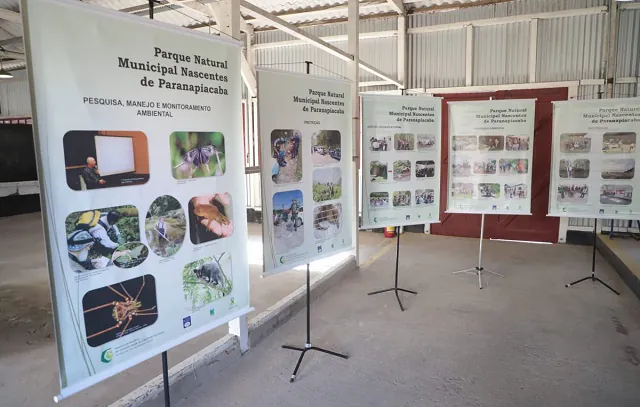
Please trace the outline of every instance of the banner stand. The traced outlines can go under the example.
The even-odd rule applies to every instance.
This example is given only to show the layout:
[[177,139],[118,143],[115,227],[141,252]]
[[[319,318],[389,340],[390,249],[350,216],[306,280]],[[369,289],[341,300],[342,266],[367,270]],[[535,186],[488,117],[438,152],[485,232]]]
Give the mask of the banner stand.
[[486,269],[482,266],[482,250],[484,231],[485,218],[485,214],[481,214],[481,226],[480,239],[479,250],[478,265],[474,268],[467,269],[453,272],[452,274],[466,273],[475,274],[478,276],[479,288],[482,289],[482,272],[487,272],[498,276],[504,278],[505,276],[490,270]]
[[398,286],[399,264],[400,235],[400,227],[396,227],[397,244],[396,251],[396,256],[395,279],[395,283],[394,287],[387,289],[371,292],[367,295],[374,295],[387,292],[394,291],[400,307],[401,311],[406,311],[399,297],[398,291],[404,292],[412,294],[417,295],[417,292],[400,288]]
[[568,288],[572,286],[587,280],[591,280],[593,282],[598,282],[606,287],[610,290],[617,295],[621,294],[599,278],[595,276],[595,266],[596,254],[597,232],[597,218],[594,219],[593,243],[592,262],[592,266],[591,275],[580,279],[574,282],[564,285]]
[[346,359],[348,359],[347,355],[342,354],[318,347],[312,345],[310,331],[311,331],[310,324],[310,311],[311,303],[310,299],[311,295],[310,284],[310,264],[307,262],[306,298],[307,318],[306,322],[307,338],[304,348],[287,345],[282,345],[282,348],[301,352],[293,373],[290,379],[291,383],[295,381],[296,376],[304,356],[307,351],[314,350],[334,356]]
[[[307,314],[306,327],[307,335],[306,342],[303,348],[287,345],[282,345],[283,349],[293,350],[301,353],[296,365],[289,382],[294,383],[295,379],[303,358],[307,351],[314,350],[327,354],[345,359],[349,359],[347,355],[342,354],[318,347],[312,345],[310,331],[311,331],[310,322],[311,293],[310,284],[310,264],[307,262],[306,279],[306,302]],[[306,67],[306,74],[309,75],[310,71],[311,61],[305,61]]]

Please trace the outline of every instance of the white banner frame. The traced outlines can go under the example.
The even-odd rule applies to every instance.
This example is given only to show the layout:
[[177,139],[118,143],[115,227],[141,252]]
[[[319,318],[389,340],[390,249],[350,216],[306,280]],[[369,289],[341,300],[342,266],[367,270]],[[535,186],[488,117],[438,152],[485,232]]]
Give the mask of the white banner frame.
[[[535,105],[536,99],[511,99],[507,100],[492,100],[448,102],[448,136],[449,144],[448,151],[447,206],[445,213],[500,215],[531,215],[531,187],[533,164]],[[455,177],[459,183],[472,184],[471,199],[462,200],[468,204],[453,203],[452,195],[454,180],[452,167],[454,163],[454,140],[455,136],[470,137],[470,150],[461,144],[462,152],[458,155],[465,161],[477,160],[486,154],[477,153],[480,149],[481,137],[503,137],[498,143],[501,153],[489,152],[487,158],[494,161],[494,174],[473,175],[475,168],[473,162],[467,167],[463,165],[463,173],[469,172],[468,176]],[[523,177],[516,175],[499,175],[501,160],[528,160],[526,178],[515,186],[525,184],[527,197],[523,206],[518,199],[504,200],[506,182],[511,179],[513,184]],[[499,186],[499,198],[495,201],[475,207],[472,203],[483,200],[476,199],[481,179]],[[518,155],[519,150],[507,150],[508,137],[529,137],[527,153]],[[474,111],[455,114],[452,110],[469,106]],[[521,125],[517,121],[521,113],[526,113],[526,119]],[[454,123],[458,115],[463,116],[458,119],[464,121],[464,125]],[[521,109],[528,109],[523,112],[513,108],[517,105]],[[503,120],[517,120],[509,124]],[[476,148],[472,149],[474,136]],[[509,125],[512,129],[505,129],[504,125]],[[456,127],[462,127],[457,135]],[[460,139],[460,144],[467,140]],[[517,210],[510,208],[518,206]],[[508,168],[514,168],[510,164]]]
[[[110,367],[93,370],[79,379],[78,368],[71,365],[74,358],[65,354],[71,353],[76,344],[79,349],[76,359],[84,359],[89,371],[88,357],[92,365],[99,362],[93,358],[94,348],[86,350],[86,324],[80,322],[75,334],[71,333],[67,314],[82,311],[59,303],[68,300],[57,294],[64,292],[70,267],[67,254],[67,238],[64,224],[66,213],[115,206],[117,200],[121,204],[134,204],[140,213],[137,218],[144,228],[144,213],[147,211],[147,200],[135,200],[137,186],[121,186],[126,190],[119,189],[77,192],[68,189],[67,185],[61,185],[55,174],[65,170],[65,166],[58,166],[62,159],[59,155],[62,134],[56,126],[62,125],[59,117],[66,107],[73,118],[61,118],[68,122],[69,130],[97,128],[111,131],[143,130],[151,151],[155,146],[148,134],[151,118],[131,119],[131,111],[120,111],[120,115],[129,119],[117,118],[109,122],[112,111],[84,105],[82,98],[76,98],[66,105],[47,102],[51,83],[65,83],[65,78],[74,77],[67,89],[69,95],[81,91],[92,97],[93,82],[99,83],[94,76],[100,74],[93,72],[91,81],[81,82],[86,79],[87,72],[72,75],[72,69],[61,73],[49,64],[53,59],[48,59],[45,63],[43,50],[47,47],[41,43],[43,34],[49,37],[71,35],[79,38],[76,23],[80,14],[90,20],[111,23],[91,28],[102,31],[102,34],[120,35],[116,29],[106,30],[104,27],[120,22],[119,29],[149,30],[150,38],[169,41],[169,34],[177,34],[192,40],[193,43],[214,44],[230,48],[229,66],[233,67],[226,86],[232,100],[224,100],[224,105],[232,106],[224,117],[230,117],[229,125],[216,125],[227,135],[225,155],[235,158],[222,170],[225,180],[210,178],[200,180],[200,186],[210,193],[219,192],[218,184],[221,188],[244,182],[244,159],[242,158],[242,138],[232,139],[231,134],[241,134],[241,101],[240,55],[242,43],[71,0],[22,0],[22,10],[33,114],[36,155],[41,193],[44,232],[50,278],[56,340],[60,367],[60,394],[54,400],[59,401],[169,349],[245,315],[253,310],[249,305],[249,280],[247,259],[246,233],[245,187],[236,190],[226,189],[227,192],[232,192],[234,233],[196,252],[190,249],[186,233],[180,250],[165,262],[154,260],[152,254],[140,265],[127,271],[127,278],[136,278],[137,274],[153,276],[158,283],[156,303],[164,302],[158,307],[158,320],[154,335],[144,327],[131,333],[127,333],[111,341],[123,340],[130,344],[142,338],[141,352],[125,349],[126,359],[117,359],[117,363],[104,365]],[[196,312],[179,311],[195,321],[186,325],[184,318],[176,326],[160,326],[161,321],[167,322],[171,313],[162,290],[166,288],[166,282],[159,272],[157,274],[150,269],[162,268],[165,265],[175,266],[181,273],[184,263],[179,259],[190,255],[189,259],[205,257],[212,249],[224,250],[243,260],[233,261],[233,292],[212,302],[216,308],[215,319],[210,311],[207,314],[211,318],[204,322]],[[183,116],[191,115],[182,111],[173,112],[179,118],[171,121],[180,124],[180,117],[183,117],[183,128],[173,129],[167,126],[165,138],[160,143],[167,148],[169,136],[174,131],[211,131],[211,127],[216,127],[215,117],[206,120],[205,124],[190,117],[189,127]],[[115,85],[107,90],[93,91],[103,98],[148,99],[154,97],[136,88],[135,98]],[[171,178],[170,170],[163,174],[159,167],[168,166],[168,154],[159,154],[163,157],[162,163],[155,162],[156,155],[148,154],[150,176],[146,191],[153,181],[153,173],[160,182],[163,176]],[[121,272],[109,269],[88,277],[100,279],[100,284],[114,285],[124,279],[116,276]],[[171,194],[181,198],[186,194],[193,196],[193,185],[183,184],[173,188]],[[163,101],[185,103],[182,99],[194,100],[194,96],[185,97],[186,91],[178,95],[165,92]],[[108,70],[119,63],[113,64],[113,48],[103,47],[94,52],[105,52],[104,58],[95,57],[96,62],[108,57],[110,62]],[[65,24],[56,20],[56,14],[77,18],[73,23]],[[204,101],[200,93],[195,103],[221,104],[223,101],[209,98]],[[168,332],[171,337],[156,345],[153,339]],[[128,70],[112,72],[132,80]],[[57,76],[56,81],[47,81],[47,70]],[[113,42],[114,47],[124,48],[124,52],[131,51],[128,46]],[[114,197],[106,199],[108,190],[120,192]],[[69,208],[60,208],[60,202],[66,197]],[[67,344],[64,335],[78,336]],[[43,27],[42,21],[51,21],[49,29]],[[180,289],[180,309],[182,309],[183,293]],[[118,357],[115,351],[106,363]],[[227,311],[220,301],[226,297]],[[101,283],[105,278],[113,280],[113,283]],[[31,31],[31,25],[38,26],[38,31]],[[183,80],[196,86],[193,79]],[[51,52],[61,53],[59,46]],[[69,57],[60,65],[68,64]],[[192,51],[195,44],[187,46]],[[60,139],[49,141],[52,136]],[[186,202],[179,202],[184,209]],[[201,183],[209,182],[209,187]],[[73,47],[74,41],[67,45]],[[117,196],[127,197],[119,200]],[[177,185],[176,179],[171,179]]]
[[[263,237],[264,275],[290,270],[298,266],[355,249],[352,231],[355,226],[352,209],[354,193],[352,154],[351,85],[350,81],[263,68],[258,68],[257,73],[258,95],[258,120],[260,128],[260,156],[263,222]],[[301,191],[303,202],[303,225],[311,225],[304,232],[303,243],[283,252],[276,249],[273,200],[278,193],[291,193]],[[283,145],[290,146],[289,141],[295,132],[299,133],[299,156],[302,160],[301,179],[294,182],[282,183],[280,187],[272,181],[273,171],[280,163],[273,155],[272,133],[277,130],[290,130],[291,134]],[[310,148],[312,136],[322,131],[340,131],[340,155],[339,164],[313,164],[314,158]],[[339,169],[341,181],[341,196],[322,204],[313,200],[313,173],[322,170]],[[322,206],[341,204],[340,231],[328,237],[318,238],[314,236],[314,211]],[[313,108],[330,108],[334,106],[314,103],[294,102],[293,96],[319,98],[329,97],[331,102],[343,101],[343,105],[334,108],[344,110],[342,114],[333,116],[327,113],[313,112]],[[326,86],[317,88],[344,94],[342,98],[327,96],[309,95],[313,82]],[[294,90],[286,91],[287,87],[296,82],[301,83],[298,94]],[[282,118],[281,110],[291,110],[286,118]],[[322,157],[332,156],[332,152],[326,152]],[[277,108],[277,113],[272,113],[271,108]],[[299,233],[296,227],[291,234]],[[303,112],[303,105],[309,110]],[[283,223],[286,229],[288,220]],[[305,209],[308,204],[312,210]],[[282,213],[287,212],[283,206]]]
[[[442,98],[425,96],[387,95],[364,94],[360,95],[361,162],[362,182],[360,194],[362,205],[362,221],[361,230],[391,226],[425,225],[440,222],[442,127]],[[374,158],[382,159],[384,154],[386,159],[385,163],[388,169],[385,175],[387,181],[380,183],[371,181],[370,165]],[[401,160],[410,161],[410,181],[388,181],[390,175],[393,180],[392,163]],[[393,190],[409,188],[411,204],[405,210],[393,206]],[[417,162],[433,161],[435,176],[417,180]],[[369,193],[381,192],[387,194],[387,209],[371,209]],[[433,203],[421,207],[417,206],[417,191],[419,187],[433,191]],[[379,133],[384,133],[379,137],[378,146],[382,141],[383,145],[375,152],[369,142],[371,136],[375,136]],[[397,144],[403,136],[408,137],[406,146],[410,151],[399,150]],[[435,141],[435,149],[427,145],[428,141]],[[411,116],[426,122],[411,122]],[[378,112],[375,107],[385,104],[385,108]],[[421,152],[420,145],[421,141],[424,146]],[[369,109],[375,110],[370,115]]]
[[[613,206],[599,202],[593,203],[594,196],[590,192],[597,193],[601,188],[591,188],[595,185],[601,187],[606,181],[601,177],[602,169],[605,159],[612,161],[620,155],[614,154],[609,156],[603,152],[604,136],[607,132],[635,132],[636,141],[640,133],[640,97],[629,98],[553,101],[553,122],[551,176],[548,209],[548,216],[555,217],[567,217],[595,219],[640,220],[640,210],[628,212],[619,211]],[[573,207],[569,204],[564,205],[558,202],[558,188],[561,183],[569,183],[571,179],[588,187],[587,203]],[[560,176],[560,160],[575,157],[579,159],[589,159],[589,174],[586,178],[564,178]],[[561,153],[561,137],[565,133],[589,139],[589,152],[579,153]],[[606,123],[607,120],[612,118],[611,111],[601,111],[600,109],[616,109],[616,114],[620,114],[619,109],[633,104],[637,110],[635,122],[625,123]],[[632,184],[632,193],[640,194],[640,175],[635,174],[631,179],[610,179],[610,185]],[[636,148],[634,153],[618,153],[625,154],[624,158],[635,158],[635,166],[640,160],[640,151]],[[602,134],[602,140],[588,135],[591,134]],[[594,153],[592,149],[600,147],[598,153]],[[597,184],[589,181],[598,178]],[[593,124],[599,128],[589,128]],[[573,106],[575,112],[570,111]],[[606,210],[613,209],[613,213]]]

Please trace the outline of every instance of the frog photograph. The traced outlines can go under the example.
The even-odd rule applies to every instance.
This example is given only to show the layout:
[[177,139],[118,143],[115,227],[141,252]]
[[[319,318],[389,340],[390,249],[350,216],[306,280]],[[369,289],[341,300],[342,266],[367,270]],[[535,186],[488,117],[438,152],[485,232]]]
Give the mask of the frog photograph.
[[145,220],[145,233],[149,247],[157,255],[165,258],[173,256],[179,251],[183,243],[186,232],[186,221],[184,211],[179,201],[175,198],[169,195],[164,195],[155,199],[148,210]]
[[231,195],[227,193],[219,193],[209,195],[197,196],[190,199],[188,206],[188,211],[190,231],[190,240],[195,245],[209,242],[230,236],[233,232],[232,199]]

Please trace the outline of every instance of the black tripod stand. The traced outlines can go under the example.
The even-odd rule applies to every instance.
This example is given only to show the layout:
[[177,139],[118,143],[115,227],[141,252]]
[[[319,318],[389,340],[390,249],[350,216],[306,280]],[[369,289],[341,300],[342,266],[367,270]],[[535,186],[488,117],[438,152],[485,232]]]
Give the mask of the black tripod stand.
[[576,281],[565,285],[567,288],[587,280],[591,280],[593,282],[599,282],[610,290],[617,295],[621,294],[615,290],[599,278],[595,276],[595,264],[596,254],[597,232],[597,220],[596,218],[594,223],[593,242],[592,268],[591,275],[580,279]]
[[368,295],[374,295],[391,291],[394,291],[400,307],[402,311],[406,311],[399,297],[399,291],[417,295],[417,292],[404,289],[398,287],[398,278],[399,260],[400,238],[400,228],[396,226],[397,244],[396,257],[395,280],[395,284],[393,288],[386,289],[372,292],[368,293]]
[[282,348],[301,352],[300,356],[298,360],[293,373],[290,379],[290,382],[294,382],[303,358],[307,351],[314,350],[331,355],[346,359],[348,359],[348,356],[311,345],[310,324],[310,267],[307,262],[307,288],[306,292],[307,310],[307,339],[304,348],[296,347],[288,345],[282,345]]

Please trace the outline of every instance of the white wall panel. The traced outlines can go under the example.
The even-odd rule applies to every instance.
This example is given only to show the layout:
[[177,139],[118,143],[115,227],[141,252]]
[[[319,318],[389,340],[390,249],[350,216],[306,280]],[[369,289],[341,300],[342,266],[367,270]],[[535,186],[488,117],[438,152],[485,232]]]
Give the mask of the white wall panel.
[[473,85],[483,85],[513,83],[528,83],[528,55],[530,28],[529,22],[523,22],[474,28],[473,47]]
[[465,85],[465,54],[466,30],[460,29],[430,33],[408,35],[408,63],[409,69],[408,88],[415,88],[454,87]]
[[607,14],[594,15],[540,20],[538,24],[538,41],[537,82],[545,82],[600,78],[604,75],[602,71],[603,41],[607,24]]
[[621,9],[618,13],[619,22],[618,23],[618,31],[617,35],[618,53],[616,72],[616,77],[635,77],[640,76],[640,9],[628,9],[630,10]]

